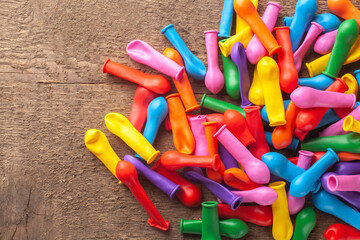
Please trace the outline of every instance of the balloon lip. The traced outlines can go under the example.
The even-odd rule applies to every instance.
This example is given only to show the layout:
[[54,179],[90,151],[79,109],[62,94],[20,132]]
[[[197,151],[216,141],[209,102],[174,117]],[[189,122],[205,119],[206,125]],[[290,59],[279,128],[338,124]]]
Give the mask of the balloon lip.
[[183,223],[184,221],[181,217],[180,222],[180,234],[183,234]]
[[299,155],[304,155],[302,156],[310,157],[314,156],[314,153],[310,151],[304,150],[300,150],[298,151]]
[[285,187],[286,183],[283,181],[276,181],[278,182],[273,182],[268,185],[270,187],[275,190],[277,190]]
[[161,31],[162,35],[163,34],[170,28],[174,28],[174,24],[169,24],[168,26],[164,27]]
[[104,63],[103,66],[102,71],[104,72],[102,73],[107,73],[106,68],[107,65],[110,60],[110,58],[107,58]]
[[191,116],[190,121],[202,121],[204,118],[206,122],[206,116],[204,115],[198,115],[194,117],[192,117]]
[[339,158],[336,153],[335,153],[333,149],[329,148],[327,148],[327,152],[331,153],[336,160],[336,162],[339,162]]
[[284,30],[290,30],[290,27],[286,26],[278,26],[280,27],[275,27],[274,29],[275,31]]
[[160,152],[161,151],[157,150],[149,156],[147,160],[146,159],[147,164],[150,164],[159,156]]
[[212,168],[216,171],[218,171],[220,169],[221,165],[221,160],[218,154],[214,154],[212,157],[213,161]]
[[356,98],[357,98],[355,94],[353,93],[349,94],[352,96],[353,96],[353,102],[350,108],[353,109],[355,106],[356,102]]
[[207,94],[204,94],[202,98],[200,103],[200,107],[203,107],[204,102],[207,96]]
[[270,121],[270,122],[269,126],[272,127],[282,126],[286,124],[287,122],[284,118],[283,120],[281,119],[274,121]]
[[190,107],[185,110],[185,112],[190,112],[199,108],[200,108],[200,105],[196,104],[196,105]]
[[343,122],[343,130],[347,132],[347,131],[351,131],[350,130],[353,125],[354,120],[352,116],[349,116],[345,118]]
[[314,73],[312,67],[313,66],[309,63],[305,63],[306,66],[308,70],[309,74],[311,78],[314,77]]
[[178,93],[175,93],[168,95],[164,98],[167,100],[173,97],[178,97],[181,95]]
[[216,124],[219,122],[216,121],[208,121],[210,122],[205,122],[201,124],[204,126],[218,125]]
[[352,73],[356,74],[360,73],[360,69],[356,70]]
[[214,138],[218,138],[216,137],[226,128],[226,124],[224,124],[213,136]]
[[338,188],[338,180],[336,176],[337,175],[332,174],[328,176],[327,182],[327,186],[329,190],[333,192],[337,190],[336,189]]
[[170,198],[173,199],[180,189],[181,186],[179,185],[177,185],[169,195]]
[[277,9],[278,7],[280,11],[282,9],[282,7],[279,3],[273,2],[268,2],[267,5],[272,5],[277,7]]
[[231,202],[231,203],[230,205],[232,210],[235,210],[241,205],[242,201],[242,197],[238,196]]
[[205,35],[209,33],[220,33],[216,30],[206,30],[208,31],[204,31],[204,33]]
[[269,51],[269,56],[272,56],[276,54],[280,51],[281,51],[282,47],[278,45],[274,47]]
[[335,76],[327,72],[324,71],[321,73],[328,77],[335,79],[337,79],[337,76]]
[[210,207],[213,208],[211,207],[216,207],[218,204],[218,202],[216,201],[204,201],[206,202],[202,202],[201,205],[201,206],[206,208]]
[[323,26],[320,24],[316,22],[312,21],[311,24],[311,25],[315,25],[317,27],[322,30],[322,32],[325,30]]
[[221,33],[220,34],[219,32],[218,37],[227,38],[231,37],[230,36],[229,34]]
[[250,113],[257,110],[260,110],[260,106],[248,106],[243,109],[245,112],[246,113]]

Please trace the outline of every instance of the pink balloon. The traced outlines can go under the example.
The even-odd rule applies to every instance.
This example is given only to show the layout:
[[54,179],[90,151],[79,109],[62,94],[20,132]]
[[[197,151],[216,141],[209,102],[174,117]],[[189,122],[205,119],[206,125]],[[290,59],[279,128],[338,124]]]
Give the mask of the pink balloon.
[[353,191],[360,192],[360,175],[337,175],[333,174],[328,177],[327,182],[327,187],[328,187],[330,191]]
[[206,136],[205,129],[202,123],[206,122],[206,116],[204,115],[198,115],[198,116],[190,118],[190,124],[191,128],[195,141],[195,149],[193,155],[198,156],[207,156],[209,155],[207,141]]
[[329,32],[323,34],[319,36],[315,42],[314,47],[313,47],[315,52],[319,54],[323,54],[323,55],[327,54],[331,52],[334,45],[338,29],[333,31]]

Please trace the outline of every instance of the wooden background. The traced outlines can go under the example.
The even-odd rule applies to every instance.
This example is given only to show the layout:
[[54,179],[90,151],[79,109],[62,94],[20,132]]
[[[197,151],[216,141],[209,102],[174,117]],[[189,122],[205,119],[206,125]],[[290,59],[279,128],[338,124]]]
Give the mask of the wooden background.
[[[170,231],[164,232],[150,227],[146,222],[147,216],[125,186],[120,186],[108,170],[86,149],[83,138],[87,129],[97,128],[105,132],[111,144],[120,157],[132,152],[122,141],[107,130],[103,118],[108,112],[118,112],[128,116],[136,86],[118,78],[102,73],[101,68],[104,60],[108,57],[117,62],[151,73],[156,73],[149,68],[133,61],[127,55],[125,50],[126,44],[135,39],[144,40],[161,52],[171,45],[159,30],[171,23],[175,23],[175,28],[191,50],[206,64],[206,55],[203,31],[218,29],[223,1],[213,0],[117,0],[89,1],[1,0],[0,18],[0,235],[1,239],[201,239],[197,236],[179,234],[179,219],[201,219],[201,208],[187,209],[177,199],[172,200],[144,179],[140,179],[149,196],[165,218],[170,221]],[[317,211],[318,223],[309,239],[321,239],[324,231],[329,225],[341,221]],[[244,239],[272,239],[271,227],[260,227],[248,223],[250,230]],[[174,148],[170,133],[162,128],[154,145],[162,152]],[[280,0],[283,6],[278,23],[279,27],[284,16],[294,15],[295,1]],[[202,82],[192,81],[196,99],[200,100],[203,93],[209,93]],[[325,0],[319,0],[319,12],[328,12]],[[202,187],[205,200],[215,200],[214,196]],[[344,68],[342,73],[356,70],[356,63]],[[223,90],[216,98],[231,101]],[[265,1],[260,0],[259,13],[263,13],[266,5]],[[305,59],[315,59],[315,54],[309,52]],[[304,68],[300,76],[308,76]]]

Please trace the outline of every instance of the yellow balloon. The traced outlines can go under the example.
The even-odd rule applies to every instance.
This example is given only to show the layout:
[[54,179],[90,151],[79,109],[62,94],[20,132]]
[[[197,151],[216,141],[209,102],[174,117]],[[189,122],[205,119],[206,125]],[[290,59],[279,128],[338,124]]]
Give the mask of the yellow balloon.
[[354,93],[357,97],[358,91],[358,84],[357,80],[352,74],[348,73],[344,75],[341,78],[346,84],[348,86],[348,90],[344,93],[349,94]]
[[286,124],[285,116],[285,112],[282,95],[279,82],[279,68],[275,60],[270,57],[264,57],[257,63],[257,71],[264,95],[265,103],[270,124],[269,123],[270,127],[282,126]]
[[343,122],[343,130],[346,132],[350,132],[360,133],[360,122],[356,120],[351,116],[349,116],[345,118]]
[[[249,26],[246,21],[242,19],[239,15],[236,14],[236,34],[240,32],[241,32],[241,30],[247,27],[249,27]],[[258,0],[250,0],[253,4],[256,9],[258,8]]]
[[238,33],[229,38],[225,41],[222,42],[221,40],[219,43],[219,47],[222,53],[225,57],[228,57],[230,54],[233,46],[236,42],[240,42],[244,45],[245,49],[252,38],[253,34],[253,33],[250,27],[245,27]]
[[95,129],[90,129],[86,132],[85,137],[85,144],[88,149],[99,159],[101,160],[106,167],[110,170],[112,174],[116,177],[116,172],[115,174],[116,167],[120,159],[114,151],[109,143],[108,139],[102,131]]
[[[311,62],[306,64],[310,77],[313,77],[321,74],[325,70],[330,57],[331,53],[330,53],[318,58]],[[360,60],[360,37],[358,37],[356,41],[352,47],[350,51],[344,64],[345,65],[356,62],[356,61]]]
[[130,122],[126,117],[121,114],[117,113],[110,113],[105,116],[105,123],[110,132],[111,132],[120,138],[130,147],[145,160],[149,164],[156,159],[160,152],[155,149],[148,141]]
[[293,232],[293,225],[289,215],[287,199],[285,188],[285,183],[284,181],[280,181],[278,182],[274,182],[269,184],[269,187],[273,189],[277,192],[278,196],[277,200],[272,204],[273,220],[273,226],[272,230],[273,238],[276,240],[287,240],[292,238]]
[[249,90],[248,99],[254,104],[258,106],[264,106],[265,104],[264,94],[263,91],[262,87],[257,71],[257,67],[255,67],[253,79],[251,86]]

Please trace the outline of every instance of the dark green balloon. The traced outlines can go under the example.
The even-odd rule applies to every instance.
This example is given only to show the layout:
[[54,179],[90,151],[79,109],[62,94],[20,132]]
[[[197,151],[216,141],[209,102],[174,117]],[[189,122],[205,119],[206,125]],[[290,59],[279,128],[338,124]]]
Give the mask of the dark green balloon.
[[201,233],[202,231],[201,238],[203,240],[221,240],[220,230],[219,225],[219,219],[217,206],[219,202],[213,201],[202,202],[202,226]]
[[328,63],[326,68],[323,74],[327,76],[332,78],[336,78],[345,62],[346,59],[349,52],[359,35],[359,27],[357,23],[354,19],[350,19],[345,21],[339,26],[335,41]]
[[[240,238],[246,235],[248,231],[248,227],[245,222],[239,219],[229,219],[225,220],[221,220],[219,223],[220,233],[221,236],[231,238]],[[202,234],[202,220],[185,220],[181,219],[180,224],[180,234],[186,233],[187,234],[196,234],[198,235]]]
[[202,107],[216,112],[223,113],[228,109],[232,109],[237,111],[240,112],[245,118],[245,113],[243,109],[242,108],[227,102],[223,101],[210,97],[205,94],[204,94],[201,101],[200,106]]
[[[240,99],[240,88],[239,73],[238,68],[234,62],[232,61],[230,56],[226,57],[221,53],[223,63],[224,73],[225,83],[225,87],[227,94],[235,100]],[[224,39],[219,42],[223,42],[227,40],[228,39]]]
[[315,226],[316,222],[316,215],[314,211],[311,207],[308,207],[303,209],[303,210],[299,212],[296,218],[295,228],[292,240],[306,240],[311,232]]
[[336,152],[341,151],[356,153],[360,153],[360,134],[354,133],[348,133],[350,134],[331,136],[320,137],[309,140],[302,143],[302,149],[314,152],[323,151],[327,151],[327,147],[332,149]]

